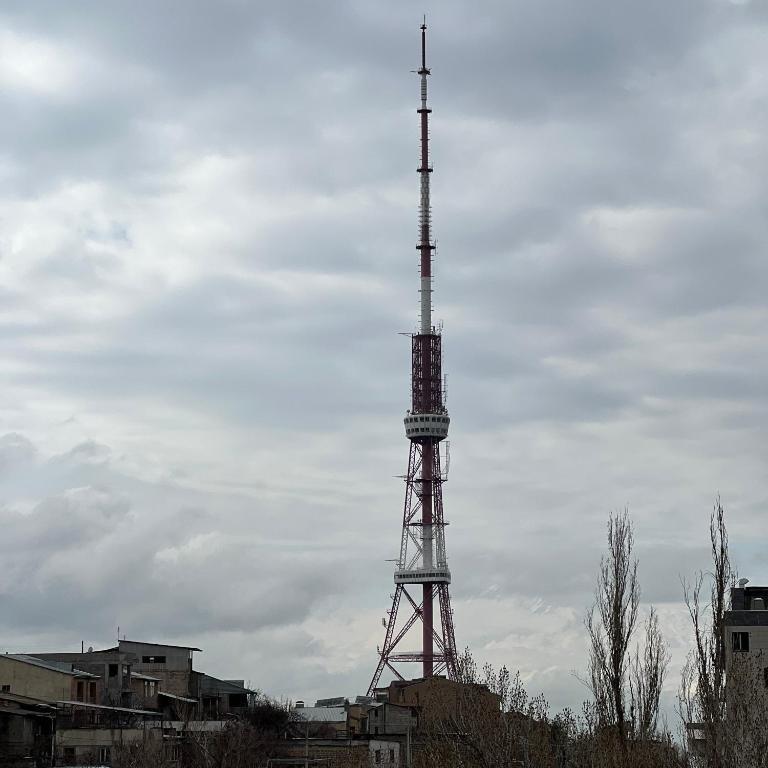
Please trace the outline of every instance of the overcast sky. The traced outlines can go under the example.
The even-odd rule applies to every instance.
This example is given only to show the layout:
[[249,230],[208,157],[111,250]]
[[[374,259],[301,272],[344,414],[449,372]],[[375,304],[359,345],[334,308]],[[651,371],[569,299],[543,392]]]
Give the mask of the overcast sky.
[[742,575],[767,584],[768,291],[768,14],[765,3],[727,0],[447,0],[423,9],[410,2],[83,1],[5,0],[0,6],[0,436],[0,651],[49,651],[110,644],[117,635],[200,646],[199,668],[219,676],[242,677],[271,695],[298,698],[364,693],[373,671],[397,553],[407,449],[401,418],[409,404],[409,343],[417,318],[418,83],[419,23],[428,12],[435,233],[439,243],[434,301],[443,322],[451,429],[451,476],[444,492],[457,640],[480,659],[516,669],[557,708],[577,704],[587,695],[572,673],[585,668],[583,616],[590,603],[609,511],[628,507],[634,520],[644,602],[658,605],[674,656],[670,691],[690,638],[681,607],[680,579],[707,565],[707,521],[717,492],[726,507],[734,557]]

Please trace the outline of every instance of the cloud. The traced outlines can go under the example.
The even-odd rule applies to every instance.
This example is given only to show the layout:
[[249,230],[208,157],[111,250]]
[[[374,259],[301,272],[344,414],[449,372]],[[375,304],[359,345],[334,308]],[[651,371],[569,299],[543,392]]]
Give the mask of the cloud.
[[[339,2],[324,4],[163,3],[106,4],[6,3],[0,18],[0,111],[15,116],[0,126],[0,496],[0,606],[14,619],[1,630],[15,651],[110,643],[117,625],[150,639],[199,644],[206,668],[294,698],[360,692],[367,686],[391,586],[391,558],[398,545],[406,448],[401,419],[408,402],[409,348],[397,333],[413,330],[417,312],[416,183],[418,19],[407,3]],[[727,505],[734,553],[755,583],[766,562],[753,543],[764,537],[766,400],[766,268],[764,99],[768,20],[760,4],[721,0],[643,3],[493,2],[482,8],[452,0],[429,18],[437,313],[445,322],[444,349],[452,423],[451,471],[445,497],[458,641],[496,663],[507,663],[561,706],[584,696],[568,670],[583,667],[581,616],[589,603],[608,512],[628,506],[635,521],[645,600],[660,604],[678,656],[686,652],[677,578],[706,566],[707,517],[717,490]]]

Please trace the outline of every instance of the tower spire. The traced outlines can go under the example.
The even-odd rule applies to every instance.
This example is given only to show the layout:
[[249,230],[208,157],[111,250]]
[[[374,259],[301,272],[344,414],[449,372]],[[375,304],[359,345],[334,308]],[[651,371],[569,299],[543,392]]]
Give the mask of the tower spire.
[[[423,678],[444,673],[454,680],[457,676],[457,657],[449,589],[451,578],[446,556],[442,494],[442,485],[447,479],[441,467],[440,443],[447,437],[450,420],[445,406],[442,383],[441,335],[432,324],[432,264],[435,247],[432,238],[430,193],[429,122],[430,109],[427,102],[427,81],[430,71],[426,65],[426,20],[421,26],[421,68],[417,71],[421,82],[421,103],[419,110],[421,135],[419,223],[419,239],[416,247],[420,254],[420,330],[412,336],[412,355],[411,407],[405,418],[405,430],[410,446],[399,558],[394,575],[395,591],[377,667],[369,687],[369,695],[373,695],[385,668],[402,680],[398,666],[408,662],[420,663]],[[420,619],[422,626],[420,650],[400,651],[395,650]],[[399,620],[398,613],[403,596],[409,609],[404,622]],[[434,613],[435,599],[439,605],[439,633],[436,628]]]
[[431,167],[429,160],[429,115],[432,111],[428,106],[428,78],[430,71],[426,65],[426,20],[421,27],[421,66],[418,72],[421,83],[421,105],[417,111],[420,116],[420,135],[421,151],[418,171],[420,178],[419,227],[419,242],[417,247],[421,255],[420,273],[421,277],[421,313],[420,332],[425,335],[432,331],[431,305],[432,287],[432,252],[434,248],[432,241],[431,219],[430,182]]

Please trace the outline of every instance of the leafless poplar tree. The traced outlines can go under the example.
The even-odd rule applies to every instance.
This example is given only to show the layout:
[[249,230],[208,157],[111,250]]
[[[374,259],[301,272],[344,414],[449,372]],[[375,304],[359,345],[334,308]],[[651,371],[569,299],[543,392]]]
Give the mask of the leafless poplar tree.
[[634,536],[628,513],[611,514],[608,524],[608,554],[602,558],[597,583],[595,603],[587,615],[586,623],[590,644],[588,667],[589,682],[599,719],[604,726],[615,726],[621,746],[626,747],[627,724],[626,707],[627,680],[630,663],[629,650],[637,619],[640,597],[640,591],[637,576],[638,561],[633,557]]
[[[684,670],[681,688],[681,712],[686,723],[696,723],[701,729],[703,737],[701,747],[707,768],[724,768],[727,764],[725,737],[726,697],[726,649],[725,614],[727,609],[728,591],[736,578],[730,562],[724,509],[718,496],[710,521],[710,542],[712,558],[712,570],[709,574],[699,573],[692,587],[684,582],[684,594],[693,628],[694,646]],[[705,605],[704,589],[709,580],[709,604]]]
[[596,732],[602,730],[604,738],[618,742],[622,765],[627,763],[630,745],[634,750],[657,739],[660,698],[669,657],[666,645],[660,629],[656,611],[652,607],[646,623],[642,647],[638,644],[634,655],[630,647],[636,632],[641,593],[637,574],[638,562],[634,555],[634,533],[627,510],[609,517],[607,534],[608,552],[601,560],[596,589],[595,603],[587,615],[585,622],[589,638],[588,685],[593,696]]

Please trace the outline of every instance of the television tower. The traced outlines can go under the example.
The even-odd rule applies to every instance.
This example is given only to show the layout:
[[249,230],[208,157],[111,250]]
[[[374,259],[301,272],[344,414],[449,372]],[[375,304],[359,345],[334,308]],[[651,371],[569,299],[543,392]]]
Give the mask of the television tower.
[[[406,679],[397,667],[405,663],[420,663],[423,678],[443,673],[453,680],[457,675],[457,658],[449,590],[451,579],[446,557],[442,495],[442,484],[447,479],[441,464],[440,443],[448,436],[449,418],[444,399],[441,357],[441,333],[432,323],[432,264],[435,248],[431,228],[429,139],[429,117],[431,110],[427,104],[427,82],[430,72],[426,64],[426,22],[421,25],[421,66],[418,72],[421,82],[420,129],[421,133],[419,226],[420,278],[420,325],[418,333],[412,334],[411,408],[404,419],[406,436],[410,443],[400,550],[394,574],[395,589],[387,619],[384,645],[379,649],[379,661],[369,687],[369,695],[373,695],[385,667],[400,680]],[[398,646],[419,620],[422,626],[421,650],[399,651]],[[434,603],[439,604],[441,632],[435,629]],[[403,622],[397,622],[402,608],[406,609]]]

